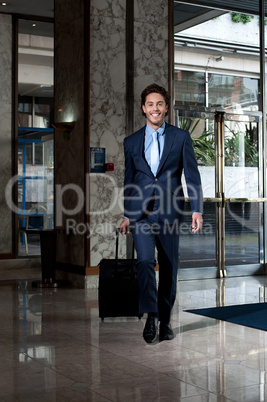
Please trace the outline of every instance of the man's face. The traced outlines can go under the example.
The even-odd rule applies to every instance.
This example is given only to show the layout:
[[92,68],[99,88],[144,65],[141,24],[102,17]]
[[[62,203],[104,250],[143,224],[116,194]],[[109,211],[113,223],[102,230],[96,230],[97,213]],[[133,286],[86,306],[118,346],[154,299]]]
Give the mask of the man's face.
[[148,95],[147,95],[145,103],[145,105],[142,105],[143,111],[146,114],[147,122],[155,131],[164,123],[165,116],[168,110],[168,106],[165,101],[164,97],[160,94],[156,93],[152,93]]

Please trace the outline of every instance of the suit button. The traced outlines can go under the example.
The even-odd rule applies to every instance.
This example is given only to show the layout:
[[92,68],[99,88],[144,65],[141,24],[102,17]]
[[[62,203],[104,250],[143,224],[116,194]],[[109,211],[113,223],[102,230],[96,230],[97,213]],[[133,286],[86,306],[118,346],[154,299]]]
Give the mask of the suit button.
[[155,178],[155,182],[159,181],[157,180],[159,179]]

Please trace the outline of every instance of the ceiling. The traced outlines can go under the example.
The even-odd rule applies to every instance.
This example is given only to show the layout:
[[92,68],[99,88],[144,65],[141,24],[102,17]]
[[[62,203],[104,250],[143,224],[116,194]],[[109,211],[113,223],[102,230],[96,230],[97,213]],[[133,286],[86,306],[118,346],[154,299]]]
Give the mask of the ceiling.
[[[54,26],[53,22],[46,22],[37,20],[27,19],[19,19],[19,32],[25,34],[31,35],[35,35],[49,37],[53,38],[54,36]],[[35,24],[35,26],[32,25]]]
[[191,4],[187,4],[176,1],[174,1],[174,33],[177,33],[198,24],[202,23],[218,16],[225,13],[225,11],[213,9],[208,8],[199,6],[194,6]]
[[[174,0],[174,18],[175,32],[183,30],[193,25],[201,22],[207,21],[208,19],[213,18],[227,11],[247,12],[253,14],[259,14],[259,0],[204,0],[190,0],[180,1]],[[0,12],[11,14],[25,15],[25,21],[23,24],[24,33],[29,33],[34,34],[32,27],[32,20],[35,16],[38,17],[54,19],[54,0],[6,0],[6,5],[4,6],[0,4]],[[53,36],[53,32],[52,27],[47,27],[38,21],[38,25],[35,30],[39,35],[48,36]],[[265,8],[267,12],[267,0],[266,0]]]
[[[230,0],[192,0],[178,1],[174,0],[174,4],[177,3],[181,3],[208,7],[212,9],[219,9],[225,11],[236,11],[236,12],[252,14],[259,15],[260,0],[234,0],[236,1]],[[267,12],[267,1],[265,1],[265,15]]]
[[[54,0],[6,0],[7,5],[5,6],[0,5],[0,12],[15,14],[21,14],[29,16],[36,16],[50,18],[54,18]],[[178,1],[174,0],[174,5],[179,4],[193,4],[201,7],[208,7],[213,10],[218,9],[216,10],[230,11],[245,12],[253,14],[259,14],[259,0],[192,0]],[[181,18],[181,16],[175,15],[175,18]],[[265,6],[267,12],[267,0]],[[184,11],[183,16],[187,18]]]

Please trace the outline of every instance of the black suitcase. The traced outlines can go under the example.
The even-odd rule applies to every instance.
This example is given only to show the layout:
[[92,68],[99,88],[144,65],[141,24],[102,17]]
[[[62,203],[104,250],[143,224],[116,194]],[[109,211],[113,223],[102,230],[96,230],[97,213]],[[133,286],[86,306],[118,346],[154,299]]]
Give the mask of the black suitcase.
[[134,246],[131,259],[118,259],[118,250],[120,229],[116,229],[116,250],[115,259],[101,259],[99,266],[99,285],[98,292],[99,312],[99,316],[103,321],[105,317],[125,317],[136,316],[141,318],[143,314],[139,314],[139,289],[135,265],[136,261],[134,258]]

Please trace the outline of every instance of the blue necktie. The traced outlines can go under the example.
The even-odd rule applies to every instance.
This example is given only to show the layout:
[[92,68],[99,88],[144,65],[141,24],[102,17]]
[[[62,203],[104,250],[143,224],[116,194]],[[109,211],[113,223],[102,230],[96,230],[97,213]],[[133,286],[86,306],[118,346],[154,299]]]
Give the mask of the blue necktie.
[[158,132],[154,132],[152,135],[153,137],[153,141],[151,147],[151,170],[155,177],[158,169],[159,163],[159,151],[158,136]]

